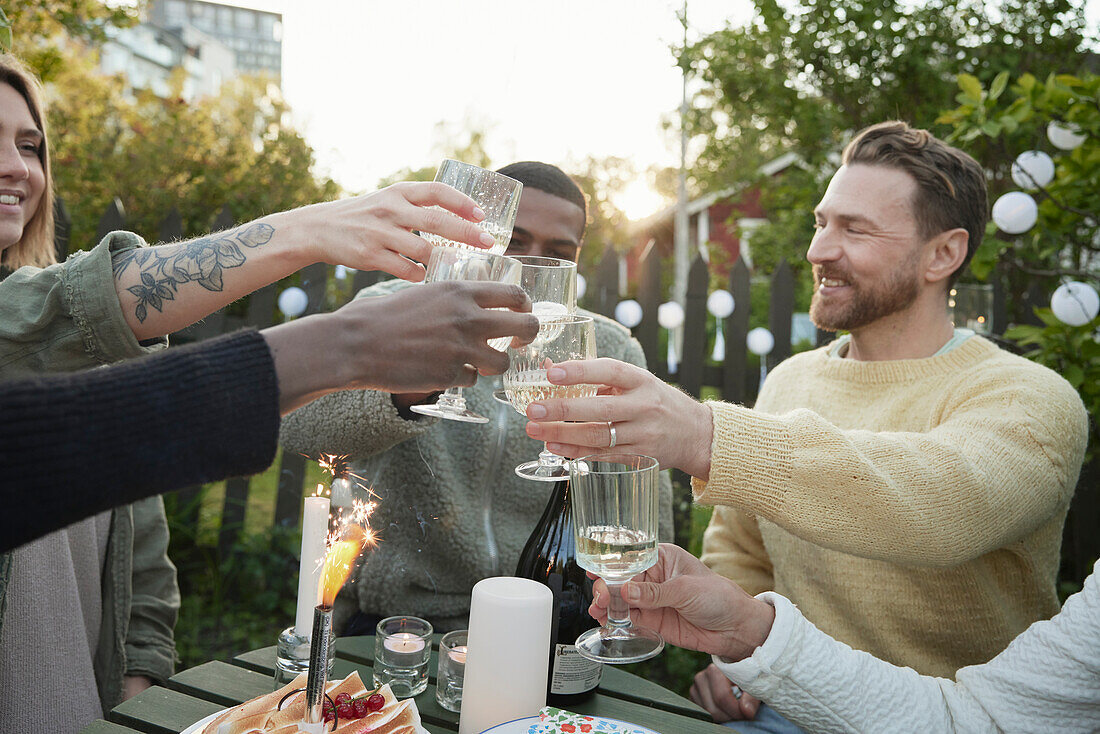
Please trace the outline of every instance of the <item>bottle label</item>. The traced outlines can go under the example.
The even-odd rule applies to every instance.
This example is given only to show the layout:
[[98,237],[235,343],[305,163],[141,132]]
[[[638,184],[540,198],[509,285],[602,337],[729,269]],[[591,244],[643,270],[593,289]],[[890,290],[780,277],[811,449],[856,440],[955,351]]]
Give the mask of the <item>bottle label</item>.
[[597,687],[601,679],[602,673],[602,664],[590,660],[580,655],[574,645],[556,644],[554,651],[554,660],[550,693],[563,695],[584,693]]

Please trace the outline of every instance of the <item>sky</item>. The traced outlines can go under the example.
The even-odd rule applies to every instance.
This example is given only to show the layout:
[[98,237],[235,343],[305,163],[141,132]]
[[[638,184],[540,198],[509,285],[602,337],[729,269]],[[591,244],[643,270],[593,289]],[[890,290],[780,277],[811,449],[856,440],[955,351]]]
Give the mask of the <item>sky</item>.
[[[677,17],[684,0],[299,0],[228,0],[234,4],[283,13],[283,93],[294,111],[294,122],[317,152],[318,173],[331,176],[349,192],[372,191],[380,179],[403,169],[437,165],[449,140],[461,140],[471,127],[485,130],[488,152],[495,165],[531,159],[555,163],[566,169],[588,157],[618,156],[632,160],[638,171],[679,164],[679,135],[661,126],[680,105],[682,81],[670,47],[682,42],[683,30]],[[689,41],[723,27],[728,21],[740,26],[752,16],[750,0],[688,0]],[[642,176],[615,201],[633,220],[642,218],[666,206]],[[1100,0],[1087,0],[1087,14],[1094,26],[1100,19]]]
[[[380,179],[406,167],[418,168],[439,163],[445,143],[474,126],[486,130],[488,152],[495,165],[532,159],[568,166],[591,155],[628,157],[641,169],[679,164],[679,135],[662,130],[662,118],[679,109],[682,82],[669,47],[682,41],[683,30],[677,18],[682,0],[317,0],[238,0],[235,4],[283,13],[283,93],[294,111],[294,122],[317,152],[319,170],[353,192],[372,190]],[[741,23],[750,13],[748,0],[689,0],[689,40],[722,27],[729,18]],[[658,209],[662,204],[642,181],[619,204],[637,219]]]

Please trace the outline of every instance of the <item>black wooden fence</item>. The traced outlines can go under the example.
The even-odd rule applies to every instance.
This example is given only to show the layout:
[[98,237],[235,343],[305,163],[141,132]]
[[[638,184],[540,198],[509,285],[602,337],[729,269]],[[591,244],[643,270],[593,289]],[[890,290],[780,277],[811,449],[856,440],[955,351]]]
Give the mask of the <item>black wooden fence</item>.
[[[750,271],[741,259],[736,262],[730,273],[727,287],[737,307],[723,322],[726,358],[719,364],[710,359],[707,303],[710,275],[706,261],[696,257],[689,270],[683,328],[682,353],[675,373],[668,373],[657,316],[658,306],[667,299],[661,291],[661,260],[654,247],[641,261],[637,298],[644,316],[633,332],[643,348],[650,370],[663,379],[677,384],[693,397],[701,397],[705,388],[712,388],[722,400],[751,405],[756,397],[760,375],[745,345],[750,326]],[[1094,461],[1084,468],[1066,526],[1063,553],[1063,577],[1079,581],[1090,573],[1092,563],[1100,553],[1100,463]],[[171,337],[174,343],[186,343],[212,337],[247,326],[263,328],[283,321],[276,306],[278,284],[272,284],[248,296],[246,307],[225,308]],[[765,359],[768,371],[790,356],[795,283],[790,267],[783,261],[770,276],[768,324],[776,343]],[[306,458],[292,453],[282,454],[273,522],[290,528],[298,524],[304,488]],[[589,283],[581,305],[612,318],[621,293],[619,254],[609,249],[604,255]],[[250,478],[235,478],[227,481],[218,544],[223,554],[234,546],[242,529]],[[325,310],[327,285],[334,275],[332,266],[317,263],[301,270],[299,284],[308,296],[307,314]],[[678,476],[683,495],[677,503],[677,542],[686,542],[690,519],[690,492],[684,475]],[[990,318],[994,339],[1008,326],[1004,295],[995,280]],[[97,231],[97,240],[114,230],[125,228],[125,216],[117,199],[102,216]],[[165,243],[183,238],[180,215],[175,210],[165,217],[158,230],[159,240]],[[183,520],[191,527],[198,527],[198,487],[181,491],[178,504],[194,515]],[[64,204],[58,204],[58,258],[63,258],[69,250]],[[379,273],[355,271],[352,293],[381,279]],[[227,207],[212,222],[213,232],[236,225]],[[1030,292],[1027,297],[1036,304],[1045,302],[1043,294]],[[832,336],[818,331],[818,344]]]

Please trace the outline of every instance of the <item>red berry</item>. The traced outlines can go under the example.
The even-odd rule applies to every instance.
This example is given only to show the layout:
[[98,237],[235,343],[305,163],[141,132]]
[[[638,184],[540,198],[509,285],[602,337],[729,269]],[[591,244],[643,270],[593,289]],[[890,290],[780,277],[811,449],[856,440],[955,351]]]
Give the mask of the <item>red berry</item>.
[[329,708],[324,709],[323,718],[325,723],[335,720],[335,715],[333,709]]
[[352,704],[355,718],[364,718],[369,712],[369,708],[366,700],[362,699],[355,699]]
[[335,701],[337,705],[345,703],[350,701],[351,697],[349,693],[345,692],[341,692],[336,696]]
[[350,703],[342,703],[338,705],[336,710],[341,719],[351,719],[353,714],[353,709]]
[[373,694],[367,699],[366,704],[369,711],[374,712],[380,711],[385,705],[385,698],[380,694]]

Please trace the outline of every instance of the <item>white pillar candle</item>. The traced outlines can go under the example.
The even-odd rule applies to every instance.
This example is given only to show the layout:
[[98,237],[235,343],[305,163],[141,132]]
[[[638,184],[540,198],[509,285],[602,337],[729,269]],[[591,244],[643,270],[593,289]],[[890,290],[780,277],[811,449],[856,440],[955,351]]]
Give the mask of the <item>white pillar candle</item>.
[[302,538],[295,629],[295,633],[301,637],[310,637],[312,628],[314,609],[320,602],[320,582],[328,525],[330,499],[323,497],[307,497],[304,502]]
[[547,669],[549,659],[553,596],[548,587],[533,580],[509,577],[493,577],[478,582],[473,588],[459,730],[459,734],[477,734],[500,723],[537,714],[546,703]]

